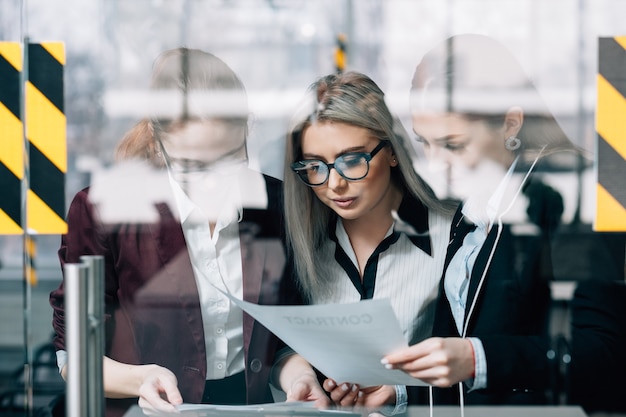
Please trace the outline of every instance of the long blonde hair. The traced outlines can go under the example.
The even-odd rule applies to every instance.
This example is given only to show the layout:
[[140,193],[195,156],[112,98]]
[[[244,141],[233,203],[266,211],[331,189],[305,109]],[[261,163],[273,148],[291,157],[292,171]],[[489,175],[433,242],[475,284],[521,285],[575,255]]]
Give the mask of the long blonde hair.
[[328,237],[328,228],[331,221],[336,215],[334,211],[320,201],[309,186],[302,183],[290,169],[292,163],[302,159],[302,136],[305,129],[314,121],[330,121],[339,122],[367,129],[375,137],[388,140],[398,161],[397,167],[392,168],[392,179],[401,189],[417,198],[430,210],[434,210],[450,214],[453,208],[439,200],[429,186],[413,169],[412,160],[414,150],[407,141],[407,135],[398,119],[393,117],[385,102],[383,92],[374,81],[367,76],[356,71],[323,76],[310,86],[304,99],[294,115],[287,137],[284,182],[284,205],[288,247],[293,257],[295,270],[299,284],[305,297],[309,296],[313,289],[325,288],[331,277],[317,275],[316,258],[321,247]]

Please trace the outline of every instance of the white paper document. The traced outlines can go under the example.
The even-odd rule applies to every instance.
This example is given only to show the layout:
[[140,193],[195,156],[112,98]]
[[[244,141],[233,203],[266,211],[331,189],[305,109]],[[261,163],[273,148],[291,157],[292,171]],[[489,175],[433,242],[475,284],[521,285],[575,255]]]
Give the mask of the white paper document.
[[279,416],[284,415],[293,417],[322,416],[361,417],[360,413],[350,411],[334,410],[333,409],[325,410],[318,409],[314,407],[313,402],[278,402],[274,403],[247,405],[223,405],[201,404],[193,404],[187,403],[177,406],[177,410],[184,416],[204,417],[221,416],[245,417],[254,416]]
[[416,379],[401,371],[386,369],[380,361],[385,355],[408,345],[388,299],[374,300],[364,300],[356,303],[295,306],[273,306],[259,305],[243,301],[227,294],[230,299],[272,332],[324,374],[339,383],[345,382],[356,383],[363,387],[378,385],[426,385],[423,381]]

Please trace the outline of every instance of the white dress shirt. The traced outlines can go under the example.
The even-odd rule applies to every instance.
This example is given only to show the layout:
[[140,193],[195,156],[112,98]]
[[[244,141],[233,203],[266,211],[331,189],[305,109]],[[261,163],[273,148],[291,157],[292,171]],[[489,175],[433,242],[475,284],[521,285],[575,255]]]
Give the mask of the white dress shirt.
[[[192,202],[179,185],[170,175],[169,179],[188,250],[199,294],[205,339],[207,363],[207,372],[206,379],[221,379],[245,370],[243,342],[243,315],[241,310],[215,288],[225,289],[224,283],[233,295],[241,299],[243,294],[242,259],[238,223],[241,217],[243,204],[250,207],[259,208],[267,208],[267,195],[262,192],[265,183],[261,174],[244,169],[232,176],[227,187],[222,188],[222,193],[211,196],[221,204],[215,206],[223,208],[219,213],[212,236],[208,218],[198,206]],[[58,350],[56,354],[59,373],[67,363],[67,350]]]
[[[427,253],[424,249],[415,244],[403,233],[394,232],[394,224],[387,232],[386,239],[398,239],[386,249],[379,253],[375,252],[367,263],[371,266],[375,263],[375,285],[372,298],[379,299],[385,298],[389,299],[408,343],[413,344],[431,336],[436,301],[449,235],[450,222],[447,218],[429,211],[428,216],[428,226],[432,254]],[[319,304],[356,302],[364,298],[344,267],[335,258],[336,243],[330,238],[325,244],[318,263],[321,276],[333,277],[328,282],[328,290],[312,294],[312,303]],[[356,257],[340,218],[335,229],[337,241],[354,266],[358,270]]]
[[191,201],[176,182],[172,180],[172,185],[199,293],[205,339],[207,366],[206,379],[221,379],[244,370],[245,366],[243,343],[243,314],[241,309],[230,302],[228,298],[217,289],[228,291],[241,300],[243,293],[242,262],[238,223],[241,213],[239,181],[235,180],[225,188],[223,194],[212,196],[223,203],[211,236],[208,217],[198,206]]
[[[394,230],[395,223],[390,227],[384,239],[367,261],[362,280],[359,275],[357,259],[341,220],[337,220],[334,236],[327,240],[322,250],[318,265],[320,276],[333,277],[327,281],[327,290],[311,294],[311,301],[315,304],[342,303],[357,302],[363,298],[389,299],[407,342],[411,345],[421,341],[431,336],[439,284],[449,237],[450,219],[432,212],[428,212],[427,228],[420,237],[414,241],[405,234]],[[403,413],[407,405],[407,391],[404,385],[395,385],[396,399],[395,406],[385,406],[380,411],[387,415]]]

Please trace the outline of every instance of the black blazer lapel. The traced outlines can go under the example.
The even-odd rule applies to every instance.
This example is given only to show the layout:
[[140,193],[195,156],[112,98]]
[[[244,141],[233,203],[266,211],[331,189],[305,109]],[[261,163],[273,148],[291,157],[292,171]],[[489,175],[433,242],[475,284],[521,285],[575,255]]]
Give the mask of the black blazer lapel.
[[[491,262],[492,251],[498,250],[496,249],[499,225],[493,225],[476,259],[471,275],[466,304],[465,317],[464,322],[468,322],[468,317],[474,298],[479,297],[487,284]],[[487,270],[482,286],[479,293],[479,285],[485,271]],[[467,326],[468,332],[472,323],[472,317],[469,317],[470,322]],[[481,301],[477,299],[476,303],[478,304]]]

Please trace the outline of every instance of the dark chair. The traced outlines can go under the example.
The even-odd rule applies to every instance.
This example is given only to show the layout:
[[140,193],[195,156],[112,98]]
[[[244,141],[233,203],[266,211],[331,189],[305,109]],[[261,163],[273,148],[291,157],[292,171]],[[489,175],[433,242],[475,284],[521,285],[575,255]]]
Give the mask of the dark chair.
[[622,281],[609,281],[597,279],[591,279],[579,282],[571,304],[571,337],[570,344],[571,361],[568,371],[568,379],[567,394],[569,403],[582,406],[587,413],[600,412],[626,412],[626,283]]
[[[38,347],[33,354],[32,369],[32,380],[33,416],[40,417],[46,417],[51,416],[53,405],[60,399],[64,399],[65,387],[65,382],[60,375],[56,363],[56,355],[54,346],[49,342]],[[13,373],[10,379],[10,384],[0,394],[0,415],[4,417],[23,416],[27,415],[25,406],[26,402],[25,378],[23,366],[19,366]]]

